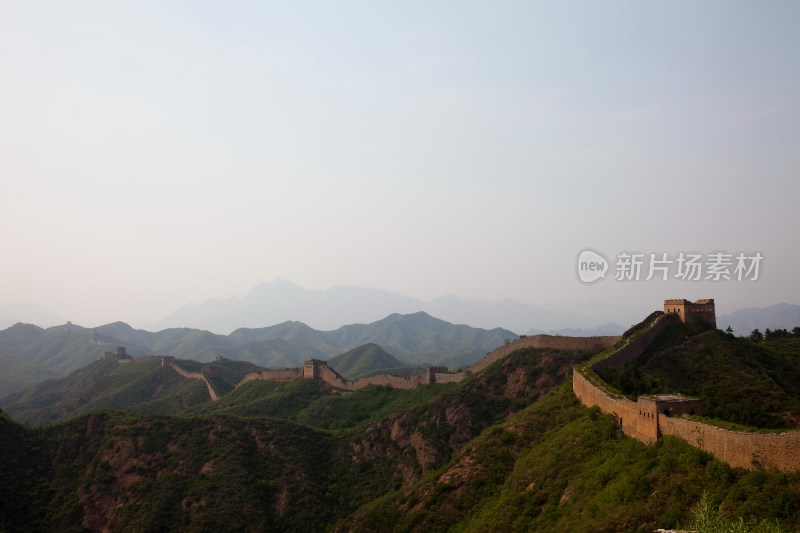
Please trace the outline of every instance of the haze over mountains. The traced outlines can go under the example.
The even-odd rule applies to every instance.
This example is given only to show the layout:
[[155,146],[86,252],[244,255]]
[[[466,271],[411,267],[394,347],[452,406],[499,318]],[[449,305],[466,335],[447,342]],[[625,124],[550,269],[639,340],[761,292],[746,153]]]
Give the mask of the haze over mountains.
[[0,330],[5,329],[19,322],[35,324],[45,327],[66,323],[65,319],[56,313],[38,304],[30,303],[0,303]]
[[730,325],[736,335],[747,335],[755,329],[759,329],[763,332],[767,328],[775,329],[780,328],[790,330],[794,327],[800,326],[800,305],[782,303],[762,308],[754,307],[739,309],[727,315],[718,315],[717,324],[720,329],[724,329]]
[[[465,299],[453,294],[426,301],[374,288],[336,286],[326,290],[309,290],[285,280],[278,279],[272,282],[258,285],[242,298],[212,299],[199,304],[188,304],[148,328],[155,330],[178,327],[190,327],[221,333],[226,333],[242,327],[260,327],[289,320],[297,320],[317,329],[334,329],[346,324],[373,322],[393,313],[409,314],[421,311],[455,324],[465,324],[475,327],[488,329],[500,327],[522,334],[546,333],[576,336],[603,335],[617,335],[626,329],[626,320],[618,318],[616,313],[600,316],[550,311],[510,299],[494,301]],[[800,324],[800,305],[782,303],[768,307],[740,309],[728,315],[718,315],[718,320],[724,329],[729,323],[738,335],[744,335],[756,328],[790,328]],[[648,312],[646,307],[634,316]],[[659,307],[659,302],[654,302],[653,308]]]
[[[472,300],[450,295],[427,301],[373,288],[335,286],[326,290],[309,290],[288,281],[278,279],[272,282],[258,285],[242,298],[212,299],[199,304],[187,304],[148,328],[156,330],[177,327],[192,327],[220,333],[227,333],[241,327],[260,327],[288,320],[298,320],[318,329],[334,329],[346,324],[369,323],[393,313],[408,314],[422,311],[452,323],[488,329],[502,327],[518,333],[525,333],[534,328],[538,331],[548,331],[563,328],[586,328],[585,334],[597,334],[591,329],[601,326],[607,331],[615,328],[606,317],[598,318],[569,313],[552,312],[509,299],[494,301]],[[619,334],[624,328],[617,326],[613,334]]]
[[[632,314],[634,319],[648,311],[651,307],[644,305],[639,310],[608,308],[604,314],[564,312],[544,309],[510,299],[492,301],[461,298],[455,295],[447,295],[428,301],[374,288],[334,286],[326,290],[310,290],[285,280],[277,280],[258,285],[242,298],[211,299],[201,303],[184,305],[163,319],[145,325],[144,329],[152,331],[174,328],[193,328],[224,335],[240,328],[260,328],[289,321],[298,321],[318,330],[332,330],[344,325],[375,322],[393,313],[408,314],[422,311],[452,323],[487,329],[501,327],[519,334],[545,333],[575,336],[616,335],[627,329]],[[756,328],[790,328],[800,323],[800,305],[782,303],[767,307],[739,309],[727,315],[718,314],[719,324],[732,326],[737,335],[745,335]],[[45,328],[66,322],[60,315],[38,304],[0,304],[0,331],[18,322],[36,324]]]

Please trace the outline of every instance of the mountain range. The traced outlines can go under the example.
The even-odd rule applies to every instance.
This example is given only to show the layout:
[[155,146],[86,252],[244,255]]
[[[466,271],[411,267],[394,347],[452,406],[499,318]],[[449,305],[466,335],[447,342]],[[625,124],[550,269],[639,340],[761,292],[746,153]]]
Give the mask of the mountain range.
[[[522,303],[509,298],[495,301],[469,299],[448,295],[427,301],[373,288],[336,286],[325,290],[309,290],[288,281],[278,279],[257,285],[241,298],[211,299],[201,303],[185,305],[160,320],[144,325],[150,331],[188,328],[204,330],[216,334],[227,334],[239,328],[259,328],[288,321],[297,321],[319,330],[328,331],[350,324],[365,324],[374,322],[393,313],[410,314],[421,311],[455,324],[463,324],[486,329],[501,327],[517,333],[531,335],[541,333],[575,336],[619,335],[627,328],[618,324],[626,324],[647,311],[647,306],[639,309],[632,307],[608,308],[599,316],[591,313],[557,312]],[[739,309],[726,315],[718,313],[718,323],[723,329],[730,325],[737,335],[748,335],[753,329],[780,328],[790,329],[800,324],[800,305],[781,303],[767,307]],[[19,322],[48,327],[65,322],[59,315],[37,304],[0,303],[0,330]]]
[[[69,376],[15,395],[19,402],[8,408],[31,422],[58,421],[38,428],[25,428],[0,410],[0,531],[197,531],[222,530],[410,532],[449,531],[647,532],[663,528],[699,531],[739,531],[783,533],[800,529],[797,495],[800,490],[800,473],[732,468],[678,438],[663,438],[651,446],[621,434],[617,418],[583,407],[572,391],[573,367],[589,359],[591,352],[526,348],[508,354],[459,383],[435,384],[404,390],[375,385],[347,394],[334,393],[317,380],[299,379],[288,382],[248,381],[213,402],[200,379],[187,379],[155,357],[123,360],[108,356]],[[622,367],[618,382],[656,392],[662,381],[682,392],[693,392],[693,382],[719,423],[788,414],[797,422],[797,337],[759,343],[713,331],[695,332],[691,326],[678,325],[660,334],[640,365]],[[364,360],[389,361],[378,346],[367,345],[346,356],[355,368]],[[235,381],[251,368],[247,363],[221,360],[217,364],[224,380]],[[197,371],[198,362],[179,361],[188,370]]]
[[300,366],[304,360],[311,358],[328,359],[362,345],[374,343],[409,365],[423,365],[432,364],[456,367],[470,364],[506,341],[517,337],[513,332],[499,328],[489,330],[453,324],[420,312],[408,315],[393,314],[370,324],[352,324],[329,331],[318,331],[300,322],[287,322],[263,328],[240,328],[227,335],[218,335],[208,331],[186,328],[176,328],[153,332],[134,328],[120,321],[91,329],[71,324],[45,329],[32,325],[18,324],[0,332],[0,396],[16,391],[45,380],[64,376],[95,361],[116,346],[125,346],[132,356],[167,355],[209,362],[219,355],[234,360],[248,361],[263,367],[279,368]]
[[[627,328],[608,321],[608,317],[594,317],[572,313],[553,312],[509,299],[494,301],[466,299],[453,295],[449,295],[426,301],[372,288],[336,286],[326,290],[309,290],[288,281],[278,279],[272,282],[258,285],[242,298],[214,299],[198,304],[186,305],[154,324],[152,329],[183,327],[199,328],[220,333],[243,327],[258,327],[284,321],[289,317],[322,330],[339,328],[342,324],[369,323],[393,313],[409,314],[422,311],[452,323],[488,329],[500,326],[515,332],[531,335],[541,333],[576,336],[619,335]],[[800,305],[782,303],[768,307],[740,309],[728,315],[718,315],[718,323],[723,328],[730,324],[737,335],[745,335],[756,328],[791,328],[800,324]]]
[[46,326],[51,326],[64,323],[66,320],[56,313],[40,305],[32,303],[16,303],[2,302],[0,305],[0,330],[5,329],[19,322],[36,324]]
[[[242,298],[212,299],[199,304],[186,305],[152,325],[150,329],[190,327],[225,333],[241,327],[260,327],[289,319],[301,321],[318,329],[335,329],[344,324],[369,323],[393,313],[409,314],[421,311],[454,323],[489,329],[499,326],[517,332],[526,332],[532,328],[547,331],[568,327],[579,328],[595,328],[604,324],[604,320],[578,314],[553,312],[509,299],[490,301],[467,299],[450,295],[427,301],[373,288],[335,286],[326,290],[309,290],[288,281],[278,279],[272,282],[258,285]],[[619,334],[625,329],[618,325],[612,334]]]
[[[18,421],[32,425],[43,425],[60,422],[82,415],[106,409],[115,409],[142,415],[192,415],[214,412],[230,412],[243,415],[274,412],[274,406],[269,407],[270,401],[278,395],[285,394],[295,403],[332,393],[324,383],[301,380],[287,384],[263,381],[256,383],[242,381],[246,375],[264,369],[249,362],[220,359],[214,362],[215,374],[205,377],[223,401],[218,403],[212,402],[204,380],[185,378],[168,365],[163,365],[161,357],[121,358],[112,355],[98,360],[64,377],[44,381],[5,396],[0,396],[0,408]],[[407,365],[375,344],[370,343],[350,350],[329,360],[328,366],[347,378],[354,378],[368,374],[387,373],[398,375],[424,372],[422,368]],[[200,372],[203,363],[178,358],[175,363],[186,372]]]
[[755,329],[759,329],[763,332],[766,328],[775,329],[785,329],[789,330],[800,325],[800,305],[783,303],[761,308],[759,307],[741,308],[727,315],[718,315],[717,324],[720,329],[724,329],[730,325],[736,335],[746,336]]

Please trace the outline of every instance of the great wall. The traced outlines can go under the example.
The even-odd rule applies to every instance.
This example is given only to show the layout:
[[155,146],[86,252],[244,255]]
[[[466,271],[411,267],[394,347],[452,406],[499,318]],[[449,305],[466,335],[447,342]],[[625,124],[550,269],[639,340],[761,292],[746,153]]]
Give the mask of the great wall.
[[600,378],[598,370],[624,366],[643,354],[659,333],[680,321],[703,320],[715,327],[714,300],[700,300],[694,303],[683,300],[665,300],[664,313],[656,317],[647,329],[627,340],[624,344],[605,356],[598,356],[587,364],[573,368],[573,391],[583,406],[599,408],[602,412],[615,415],[624,434],[647,444],[653,443],[662,436],[676,436],[731,466],[749,469],[773,469],[781,471],[800,471],[800,431],[769,433],[727,430],[710,424],[694,420],[682,415],[702,415],[702,405],[699,400],[678,395],[641,396],[634,402],[613,389]]
[[208,378],[207,372],[191,372],[187,371],[178,365],[174,360],[170,360],[166,357],[162,359],[162,366],[167,366],[171,368],[181,376],[187,379],[198,379],[203,381],[207,387],[210,399],[215,402],[220,399]]
[[[663,436],[676,436],[732,466],[748,469],[773,469],[781,471],[800,471],[800,431],[768,433],[729,430],[691,419],[684,415],[702,415],[702,404],[699,400],[677,394],[641,396],[634,402],[612,388],[600,378],[598,371],[624,366],[641,356],[658,335],[674,324],[701,319],[716,328],[714,300],[699,300],[693,303],[686,300],[664,300],[664,312],[654,317],[647,328],[629,336],[577,337],[545,335],[522,336],[497,348],[462,372],[450,373],[443,367],[430,367],[425,373],[406,377],[383,374],[347,380],[328,367],[327,362],[313,359],[305,362],[303,367],[278,370],[263,370],[247,374],[235,387],[255,380],[288,381],[299,379],[318,379],[335,390],[355,391],[370,385],[383,385],[401,389],[410,389],[427,384],[460,382],[468,375],[477,373],[516,350],[528,348],[583,350],[596,352],[609,351],[594,358],[588,364],[573,367],[573,392],[583,405],[615,416],[623,434],[647,444],[652,444]],[[199,373],[183,370],[172,357],[162,357],[162,366],[168,366],[184,377],[204,380],[213,402],[219,399],[209,379],[210,365],[204,365]]]
[[[543,335],[523,336],[507,343],[490,352],[463,372],[449,373],[446,367],[429,367],[425,372],[406,377],[387,374],[380,374],[348,380],[329,368],[326,361],[313,359],[305,361],[303,368],[267,369],[246,374],[235,386],[235,389],[251,381],[259,380],[284,382],[299,379],[318,379],[335,390],[350,392],[359,390],[369,385],[382,385],[400,389],[412,389],[421,385],[461,382],[466,376],[480,371],[516,350],[526,348],[541,348],[598,351],[617,342],[621,337],[567,337],[542,334]],[[211,399],[216,402],[219,398],[209,380],[214,370],[214,365],[202,365],[200,372],[189,372],[182,368],[173,356],[161,356],[162,366],[172,368],[180,375],[186,378],[203,380],[207,385]]]

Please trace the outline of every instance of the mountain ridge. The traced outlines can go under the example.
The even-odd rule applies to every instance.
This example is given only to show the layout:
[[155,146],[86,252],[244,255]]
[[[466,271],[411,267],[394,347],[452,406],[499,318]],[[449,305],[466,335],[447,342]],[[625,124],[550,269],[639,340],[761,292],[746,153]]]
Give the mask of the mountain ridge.
[[604,323],[600,319],[575,313],[563,313],[546,310],[508,298],[494,301],[469,299],[453,295],[447,295],[427,301],[379,289],[354,286],[336,286],[323,290],[311,290],[279,278],[274,281],[257,285],[242,297],[214,298],[198,303],[187,304],[153,324],[150,328],[161,329],[182,326],[190,326],[220,333],[229,332],[241,327],[258,328],[271,323],[278,323],[288,319],[301,321],[319,330],[333,330],[343,325],[373,322],[394,312],[409,314],[422,311],[456,324],[463,324],[488,329],[499,326],[518,332],[524,332],[534,327],[546,330],[568,327],[597,327]]
[[763,330],[767,328],[775,329],[780,328],[790,330],[794,327],[800,326],[800,305],[785,303],[770,305],[772,306],[740,308],[727,315],[717,315],[717,323],[720,328],[731,326],[736,335],[746,336],[755,329]]
[[250,382],[230,394],[231,404],[217,412],[224,399],[188,416],[146,416],[103,410],[30,431],[0,413],[0,467],[8,478],[0,487],[0,530],[14,530],[24,523],[32,530],[109,529],[267,529],[279,531],[427,531],[647,531],[684,525],[703,494],[731,515],[782,521],[766,531],[798,530],[800,515],[795,504],[800,475],[730,468],[680,440],[667,438],[652,446],[621,436],[615,419],[579,405],[568,382],[574,366],[591,356],[573,351],[529,348],[514,352],[458,384],[436,385],[405,392],[376,386],[346,395],[325,393],[313,379],[287,383]]
[[0,397],[47,379],[61,377],[94,361],[117,346],[126,346],[131,356],[167,355],[210,362],[217,356],[252,362],[264,367],[279,368],[301,366],[303,361],[311,358],[328,359],[358,346],[372,342],[393,353],[407,364],[443,364],[458,366],[471,363],[506,341],[518,338],[513,332],[499,328],[490,330],[451,324],[422,312],[409,316],[394,313],[374,323],[343,326],[332,331],[318,331],[300,322],[286,322],[262,328],[239,328],[227,336],[192,328],[172,328],[154,332],[134,328],[122,322],[114,322],[91,329],[70,324],[44,329],[33,326],[13,326],[0,333]]
[[327,361],[328,366],[341,375],[349,379],[354,379],[361,376],[378,371],[389,371],[409,366],[375,343],[367,343],[332,358]]

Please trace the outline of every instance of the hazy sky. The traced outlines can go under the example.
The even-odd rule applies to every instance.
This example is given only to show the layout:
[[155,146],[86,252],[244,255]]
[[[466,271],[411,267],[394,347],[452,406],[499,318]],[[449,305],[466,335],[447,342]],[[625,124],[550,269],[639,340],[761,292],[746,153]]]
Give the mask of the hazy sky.
[[[184,303],[245,294],[253,285],[281,277],[315,290],[343,284],[376,287],[426,299],[450,293],[481,299],[511,298],[543,307],[581,309],[619,302],[632,305],[672,297],[715,297],[722,310],[800,301],[797,279],[800,181],[800,3],[796,2],[199,2],[51,2],[1,0],[0,13],[0,302],[37,302],[87,327],[121,319],[137,325],[157,320]],[[586,246],[612,256],[625,249],[646,252],[761,252],[764,258],[758,282],[604,281],[584,286],[575,275],[576,254]]]

